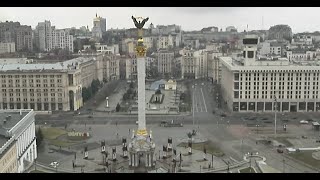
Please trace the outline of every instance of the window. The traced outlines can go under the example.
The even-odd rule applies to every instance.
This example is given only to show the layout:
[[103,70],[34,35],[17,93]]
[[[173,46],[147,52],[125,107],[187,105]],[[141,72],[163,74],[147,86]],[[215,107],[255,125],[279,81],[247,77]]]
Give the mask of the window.
[[248,58],[253,58],[254,56],[254,51],[248,51]]

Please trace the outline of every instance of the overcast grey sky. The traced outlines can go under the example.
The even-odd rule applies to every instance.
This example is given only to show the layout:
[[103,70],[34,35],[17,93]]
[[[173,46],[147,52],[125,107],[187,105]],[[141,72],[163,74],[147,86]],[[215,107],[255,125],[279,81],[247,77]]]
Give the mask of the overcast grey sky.
[[46,20],[50,20],[52,24],[59,28],[79,27],[89,25],[90,30],[92,27],[92,21],[96,14],[107,19],[107,28],[126,28],[135,27],[131,19],[131,15],[137,16],[150,17],[147,27],[151,22],[155,25],[159,25],[176,24],[181,25],[183,30],[199,30],[204,27],[215,26],[224,29],[228,26],[233,25],[240,31],[245,30],[248,23],[249,30],[256,29],[269,29],[270,26],[277,24],[288,24],[294,32],[315,31],[320,30],[320,7],[314,7],[252,7],[177,7],[92,7],[0,7],[0,21],[18,21],[22,24],[27,25],[31,25],[34,29],[38,22]]

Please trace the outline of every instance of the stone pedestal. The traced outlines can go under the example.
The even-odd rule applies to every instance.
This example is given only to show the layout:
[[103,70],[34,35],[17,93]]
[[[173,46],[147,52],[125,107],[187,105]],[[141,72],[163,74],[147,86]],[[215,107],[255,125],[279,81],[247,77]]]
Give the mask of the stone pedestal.
[[138,136],[138,134],[129,145],[128,147],[129,159],[129,166],[134,167],[138,167],[139,165],[140,154],[142,159],[143,156],[144,160],[145,167],[152,167],[153,165],[154,152],[155,148],[155,144],[152,141],[151,142],[149,137],[142,136]]

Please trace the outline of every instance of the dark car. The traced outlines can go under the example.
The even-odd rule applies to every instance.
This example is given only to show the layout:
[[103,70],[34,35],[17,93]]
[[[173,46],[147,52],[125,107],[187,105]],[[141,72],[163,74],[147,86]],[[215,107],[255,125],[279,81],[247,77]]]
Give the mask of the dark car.
[[223,113],[219,116],[224,117],[228,116],[224,113]]
[[309,122],[315,121],[312,119],[307,119],[308,123]]
[[251,117],[249,118],[247,119],[249,120],[256,120],[256,117]]
[[279,153],[283,153],[284,152],[283,149],[278,148],[277,151]]
[[268,123],[269,124],[273,123],[273,121],[267,120],[269,121],[264,121],[264,123]]
[[216,113],[214,109],[212,112],[214,115]]
[[266,117],[262,118],[262,120],[269,120],[267,119],[269,118]]
[[88,118],[93,118],[93,116],[89,115]]

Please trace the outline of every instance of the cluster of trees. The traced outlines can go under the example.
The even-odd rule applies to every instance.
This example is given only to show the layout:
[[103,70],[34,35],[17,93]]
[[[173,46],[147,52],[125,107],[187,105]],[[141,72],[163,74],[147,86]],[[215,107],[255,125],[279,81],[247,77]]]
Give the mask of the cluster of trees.
[[84,102],[91,98],[91,97],[97,93],[95,92],[99,92],[97,91],[102,87],[102,83],[97,79],[92,81],[91,86],[90,86],[87,88],[84,87],[82,90],[82,94],[83,100]]
[[126,93],[124,93],[123,97],[123,101],[128,101],[126,100],[135,99],[133,98],[137,96],[137,91],[134,90],[134,84],[132,81],[129,86],[129,88]]
[[119,103],[118,103],[116,107],[116,112],[119,112],[121,107]]
[[151,66],[151,68],[147,69],[147,74],[146,72],[147,76],[147,77],[152,78],[158,78],[159,76],[158,70],[156,66]]
[[39,129],[37,130],[35,135],[36,135],[37,140],[36,141],[37,147],[38,147],[42,144],[43,138],[43,134],[41,128],[37,128]]

